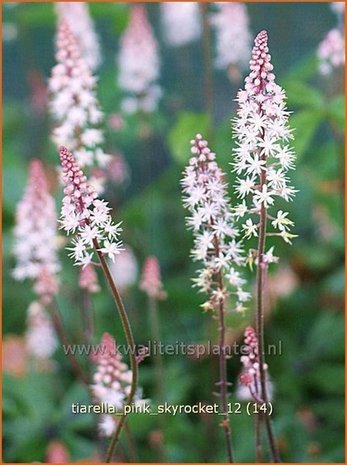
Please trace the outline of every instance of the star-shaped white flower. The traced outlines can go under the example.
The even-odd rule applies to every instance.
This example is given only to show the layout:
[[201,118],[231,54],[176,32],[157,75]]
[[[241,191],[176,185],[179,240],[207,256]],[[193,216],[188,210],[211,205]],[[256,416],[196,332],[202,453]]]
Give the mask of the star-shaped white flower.
[[272,226],[281,230],[285,230],[290,228],[289,227],[294,225],[294,224],[288,217],[287,219],[288,213],[281,210],[280,209],[277,213],[277,215],[276,219],[272,221]]
[[270,196],[274,194],[273,193],[272,191],[269,192],[265,183],[262,187],[262,191],[257,191],[254,196],[254,203],[257,207],[261,205],[263,205],[267,209],[269,205],[273,205],[274,203],[274,199]]
[[245,235],[246,237],[250,237],[252,236],[257,237],[258,235],[257,228],[258,230],[258,225],[253,223],[252,218],[251,220],[250,218],[246,220],[245,224],[242,225],[242,229],[245,231]]
[[107,255],[114,263],[115,259],[115,256],[119,254],[121,252],[122,248],[121,249],[121,244],[116,242],[110,242],[110,241],[106,239],[103,243],[103,247],[99,249],[99,251]]

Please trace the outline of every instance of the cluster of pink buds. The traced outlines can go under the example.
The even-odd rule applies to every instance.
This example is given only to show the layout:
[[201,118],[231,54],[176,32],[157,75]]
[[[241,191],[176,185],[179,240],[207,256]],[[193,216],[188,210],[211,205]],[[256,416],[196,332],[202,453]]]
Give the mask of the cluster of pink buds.
[[95,31],[92,19],[89,12],[88,2],[57,2],[55,5],[58,16],[62,19],[66,20],[74,34],[81,50],[81,54],[90,69],[93,71],[98,67],[101,61],[101,57],[99,41]]
[[16,259],[16,265],[13,274],[14,278],[20,281],[28,278],[34,280],[34,291],[44,302],[49,302],[58,289],[57,274],[60,268],[57,256],[57,218],[54,201],[49,192],[45,173],[41,161],[35,159],[30,162],[28,181],[25,193],[22,199],[18,204],[16,214],[16,224],[14,232],[15,237],[14,252]]
[[331,75],[334,69],[341,68],[345,63],[345,49],[344,24],[345,2],[333,2],[330,4],[332,10],[336,13],[338,22],[336,27],[330,30],[319,45],[317,51],[317,55],[319,62],[319,70],[322,75]]
[[[189,162],[189,166],[185,170],[182,181],[183,191],[183,204],[190,214],[187,220],[188,229],[192,229],[194,236],[194,247],[192,251],[193,260],[202,262],[203,267],[198,273],[198,277],[194,279],[195,285],[208,295],[210,299],[202,306],[206,309],[215,309],[220,301],[225,301],[229,295],[233,294],[236,299],[236,312],[244,309],[243,305],[251,296],[242,289],[245,282],[240,273],[236,268],[244,263],[242,245],[237,241],[238,231],[234,224],[232,211],[229,202],[225,180],[225,175],[219,167],[215,159],[215,153],[209,149],[207,141],[198,133],[191,143],[191,151],[193,155]],[[229,291],[218,277],[222,273],[224,280],[234,289]]]
[[161,90],[156,82],[159,76],[160,64],[158,50],[158,45],[151,26],[148,20],[145,5],[141,4],[131,5],[130,18],[128,26],[121,39],[120,50],[118,58],[119,74],[118,80],[120,88],[129,94],[123,101],[122,107],[125,112],[132,113],[139,111],[150,113],[156,110],[161,94]]
[[[243,353],[247,352],[245,355],[241,356],[241,360],[243,367],[242,372],[239,378],[239,383],[236,395],[241,400],[252,400],[258,402],[264,402],[261,398],[261,391],[258,349],[258,339],[255,330],[249,326],[245,330],[244,339],[245,349]],[[269,401],[272,397],[272,384],[268,381],[267,371],[268,367],[264,363],[264,368],[266,375],[266,387]]]
[[[287,171],[294,168],[294,153],[289,141],[293,138],[292,131],[288,126],[288,119],[289,113],[286,109],[285,94],[282,88],[276,84],[268,46],[268,37],[266,31],[262,31],[256,37],[250,64],[251,72],[245,80],[245,89],[238,92],[237,100],[239,105],[237,116],[234,120],[234,137],[236,141],[233,164],[234,170],[238,176],[235,189],[242,202],[234,208],[236,217],[243,219],[242,230],[246,238],[258,237],[260,224],[257,220],[263,212],[271,222],[273,230],[268,231],[267,235],[280,236],[285,242],[290,243],[294,235],[289,232],[294,223],[288,218],[288,212],[276,209],[276,199],[293,200],[296,190],[288,184]],[[266,256],[268,263],[276,260],[271,251]]]
[[91,264],[86,265],[86,266],[81,268],[79,274],[79,286],[81,289],[85,289],[87,292],[92,293],[96,293],[100,291],[100,287],[98,281],[97,274],[95,270],[95,267]]
[[226,69],[232,66],[236,66],[242,69],[246,67],[249,54],[251,47],[251,35],[249,27],[249,19],[246,4],[235,2],[219,2],[215,4],[219,10],[211,15],[211,23],[215,30],[216,34],[216,66],[222,69]]
[[123,155],[117,153],[112,155],[112,159],[108,165],[107,174],[110,180],[114,183],[118,185],[122,185],[126,183],[129,179],[130,174],[129,173],[129,168]]
[[195,2],[162,2],[160,5],[162,29],[166,42],[170,45],[176,47],[180,47],[196,40],[201,36],[201,18],[199,10],[199,4]]
[[57,146],[64,145],[73,150],[79,165],[83,167],[91,167],[96,166],[105,170],[112,156],[104,153],[100,146],[103,142],[103,134],[99,126],[103,118],[103,114],[100,110],[95,91],[96,79],[92,75],[88,66],[81,54],[79,45],[68,23],[64,18],[59,20],[56,42],[56,57],[57,63],[52,70],[52,75],[49,81],[50,101],[50,110],[56,124],[53,134],[53,139]]
[[335,68],[339,68],[345,64],[345,42],[343,34],[338,28],[334,28],[328,32],[326,36],[323,40],[319,45],[317,53],[320,63],[319,68],[322,75],[328,75],[332,73]]
[[36,361],[46,361],[50,359],[57,347],[58,343],[56,335],[51,321],[44,307],[39,302],[35,301],[30,304],[28,309],[26,339],[26,344],[28,352]]
[[141,279],[140,284],[140,289],[147,293],[149,298],[156,300],[161,300],[165,299],[167,295],[163,288],[163,284],[161,280],[161,276],[160,267],[158,260],[155,256],[149,256],[146,260],[143,267]]
[[88,184],[86,177],[72,155],[65,147],[61,147],[59,152],[63,175],[63,180],[65,184],[63,203],[61,211],[61,226],[66,232],[75,234],[75,238],[72,241],[73,247],[70,248],[71,252],[70,256],[74,259],[76,265],[86,266],[91,263],[93,258],[95,249],[106,255],[113,261],[116,255],[121,252],[122,246],[121,241],[118,240],[121,230],[120,223],[114,224],[109,213],[110,209],[105,201],[99,199],[93,187]]
[[[92,359],[98,366],[93,378],[94,383],[91,388],[96,401],[107,405],[121,411],[131,388],[132,372],[122,360],[122,356],[117,349],[116,342],[110,334],[104,333],[102,337],[100,345],[95,350]],[[116,426],[116,419],[110,414],[103,415],[99,426],[100,432],[105,436],[111,436]],[[141,402],[141,392],[139,390],[135,398],[135,402]]]

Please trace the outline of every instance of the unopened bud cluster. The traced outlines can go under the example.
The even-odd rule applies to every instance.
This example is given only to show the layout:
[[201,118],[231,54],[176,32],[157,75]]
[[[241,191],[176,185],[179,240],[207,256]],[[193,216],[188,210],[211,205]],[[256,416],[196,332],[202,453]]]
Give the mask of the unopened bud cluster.
[[161,278],[160,266],[157,258],[153,256],[149,256],[146,260],[144,264],[140,284],[140,289],[144,291],[151,298],[157,300],[162,300],[166,298],[166,293],[163,289],[163,284]]
[[[117,409],[120,413],[131,390],[132,372],[122,360],[122,356],[117,349],[115,339],[109,334],[105,332],[102,337],[100,345],[93,355],[92,359],[97,364],[97,368],[93,378],[94,382],[91,387],[92,392],[97,402],[106,404]],[[116,425],[116,421],[112,414],[107,414],[103,416],[99,425],[100,432],[105,436],[111,436],[115,429]],[[141,397],[140,389],[135,397],[135,402],[139,402]]]
[[[241,357],[241,361],[243,366],[241,374],[239,378],[239,386],[236,395],[241,400],[251,400],[259,402],[263,401],[261,392],[259,354],[259,350],[258,339],[255,330],[249,326],[245,329],[244,338],[245,349],[246,354]],[[264,364],[265,376],[268,401],[271,400],[273,388],[271,382],[269,381],[267,372],[268,368],[267,364]]]

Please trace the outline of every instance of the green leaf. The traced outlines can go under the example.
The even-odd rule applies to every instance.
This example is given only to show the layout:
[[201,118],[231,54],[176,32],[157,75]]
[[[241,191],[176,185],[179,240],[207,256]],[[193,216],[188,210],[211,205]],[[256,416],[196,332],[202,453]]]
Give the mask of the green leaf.
[[91,413],[82,414],[74,413],[72,411],[72,404],[78,403],[87,405],[90,404],[90,399],[87,391],[85,387],[79,384],[74,383],[64,396],[60,409],[62,414],[67,422],[67,427],[72,429],[81,431],[86,430],[91,427],[96,421],[96,416]]
[[333,264],[336,259],[336,254],[333,248],[329,245],[325,245],[321,244],[319,248],[314,244],[305,244],[301,249],[302,253],[305,258],[305,262],[308,267],[312,270],[318,271],[327,269]]
[[286,92],[288,99],[288,107],[290,108],[294,106],[302,107],[309,106],[316,108],[320,108],[323,107],[324,103],[323,99],[320,93],[315,89],[311,87],[305,83],[301,81],[289,81],[286,87]]
[[302,157],[308,149],[319,126],[322,120],[323,112],[319,111],[315,110],[304,110],[300,112],[294,114],[291,119],[291,127],[295,129],[294,132],[294,138],[293,144],[296,151],[298,157]]
[[327,360],[332,357],[341,359],[342,361],[344,350],[343,344],[344,336],[344,322],[341,315],[330,312],[322,312],[319,317],[315,321],[307,339],[307,346],[311,354],[316,354],[320,360]]
[[23,417],[19,417],[11,421],[6,423],[6,434],[8,435],[9,443],[8,458],[14,461],[21,461],[25,458],[31,462],[36,460],[42,460],[46,441],[42,434],[42,431],[39,426],[33,423],[30,418]]
[[317,71],[318,63],[317,57],[314,55],[309,55],[292,68],[290,72],[289,72],[281,85],[286,89],[289,82],[293,80],[306,80],[310,78],[315,75],[316,75]]
[[327,421],[334,425],[339,425],[344,426],[344,409],[341,408],[341,397],[336,397],[336,398],[320,400],[314,402],[312,405],[313,410],[315,414],[323,418],[326,423]]
[[330,102],[328,113],[331,118],[338,126],[341,130],[344,130],[345,126],[345,99],[343,95],[340,95],[336,97]]
[[62,434],[62,438],[68,449],[71,455],[71,460],[78,460],[90,458],[94,456],[96,452],[95,442],[84,438],[78,435],[74,434],[70,432],[64,431]]
[[55,17],[54,10],[50,4],[46,3],[39,3],[37,4],[23,5],[16,11],[17,15],[17,20],[21,27],[26,26],[31,28],[40,27],[54,27],[55,23]]
[[168,136],[168,142],[172,155],[179,164],[184,165],[186,164],[190,156],[190,140],[198,133],[206,134],[209,121],[208,115],[204,113],[197,113],[185,112],[180,115],[176,123],[171,130]]
[[342,364],[333,363],[320,363],[320,365],[313,368],[313,372],[307,375],[307,381],[313,386],[323,392],[327,394],[344,394],[344,368]]

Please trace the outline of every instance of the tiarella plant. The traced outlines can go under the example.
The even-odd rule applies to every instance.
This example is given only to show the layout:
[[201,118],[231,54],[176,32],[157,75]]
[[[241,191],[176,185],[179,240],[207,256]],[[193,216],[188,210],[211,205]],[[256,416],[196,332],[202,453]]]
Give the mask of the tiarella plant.
[[[60,147],[59,153],[65,187],[63,203],[61,211],[61,228],[65,230],[67,234],[73,233],[75,237],[72,241],[73,247],[69,248],[71,257],[77,265],[86,266],[91,264],[96,254],[115,301],[122,324],[129,350],[132,376],[131,382],[125,405],[131,405],[136,394],[137,386],[138,370],[136,356],[136,348],[131,328],[126,311],[106,259],[114,260],[116,255],[120,253],[122,247],[119,235],[121,231],[120,223],[114,224],[110,215],[110,209],[105,201],[99,199],[95,189],[87,183],[87,178],[75,160],[71,152],[64,147]],[[122,415],[115,428],[107,454],[106,462],[110,462],[127,416]]]
[[73,233],[75,237],[71,240],[72,244],[70,256],[74,261],[75,265],[87,266],[92,262],[95,251],[99,252],[113,260],[122,248],[121,242],[118,238],[122,230],[120,224],[114,224],[110,215],[110,209],[104,200],[99,199],[95,189],[88,183],[86,177],[70,152],[64,147],[60,147],[60,158],[63,175],[63,181],[65,185],[64,192],[63,205],[61,211],[61,228],[65,230],[67,234]]
[[89,4],[86,2],[57,2],[55,6],[59,17],[67,22],[77,41],[81,50],[81,54],[91,71],[95,71],[100,64],[101,60],[101,54],[99,40],[95,30],[93,22],[89,12]]
[[92,74],[82,53],[79,43],[71,29],[69,22],[65,19],[65,15],[59,15],[56,43],[56,58],[57,64],[53,67],[51,77],[49,81],[49,109],[55,124],[52,137],[57,146],[64,145],[73,150],[80,167],[97,168],[97,176],[93,170],[90,181],[99,192],[103,190],[103,186],[106,176],[106,168],[111,159],[110,155],[104,153],[101,147],[104,139],[103,133],[100,127],[103,119],[103,114],[99,106],[96,93],[96,78]]
[[161,2],[160,6],[162,30],[166,43],[173,47],[181,47],[199,39],[201,32],[201,20],[199,8],[199,4],[196,2]]
[[[245,80],[245,89],[239,91],[237,98],[239,106],[236,117],[233,122],[234,136],[236,143],[233,156],[234,171],[238,174],[236,191],[241,203],[235,207],[235,212],[241,223],[245,238],[256,237],[258,242],[257,250],[250,249],[248,255],[249,263],[254,261],[257,266],[257,286],[256,333],[259,345],[258,352],[259,362],[260,398],[267,404],[268,398],[266,384],[264,342],[264,295],[268,266],[279,259],[273,255],[273,246],[266,251],[266,237],[279,236],[288,244],[296,236],[290,232],[293,225],[286,211],[277,208],[277,201],[292,201],[296,191],[290,184],[288,177],[288,171],[294,168],[294,153],[290,143],[293,138],[292,131],[288,125],[289,112],[286,110],[285,93],[281,87],[275,83],[275,76],[272,71],[271,57],[269,53],[267,31],[261,31],[255,39],[250,65],[251,72]],[[280,461],[269,416],[265,414],[264,419],[274,461]]]
[[146,293],[149,299],[154,299],[152,300],[158,301],[162,300],[166,298],[166,293],[163,289],[163,284],[161,278],[160,266],[158,260],[155,256],[149,256],[145,261],[143,267],[141,279],[140,284],[140,289]]
[[119,55],[117,60],[119,69],[118,83],[120,88],[127,94],[122,103],[123,112],[132,113],[139,112],[150,113],[156,110],[161,94],[161,90],[157,82],[159,77],[160,65],[160,60],[158,50],[158,44],[153,32],[152,28],[148,20],[145,5],[141,4],[131,5],[130,19],[129,23],[121,39]]
[[[91,69],[95,69],[100,59],[97,39],[88,13],[87,4],[64,2],[56,4],[58,20],[56,40],[56,64],[52,70],[52,74],[49,80],[49,109],[55,124],[52,134],[52,139],[58,145],[68,146],[73,152],[80,166],[84,168],[89,176],[89,182],[99,192],[103,191],[107,175],[107,170],[113,157],[103,152],[102,145],[104,138],[102,129],[103,115],[98,102],[96,90],[97,77],[93,76]],[[79,284],[82,289],[83,309],[83,322],[85,341],[89,343],[93,335],[93,309],[90,294],[92,288],[94,293],[98,289],[97,274],[92,270],[93,265],[89,264],[88,269],[80,270]],[[93,285],[86,286],[87,279],[93,277],[95,281]]]
[[23,197],[17,206],[16,217],[14,252],[16,259],[16,264],[13,274],[14,278],[20,281],[28,278],[33,281],[34,291],[43,303],[51,302],[52,298],[58,291],[58,281],[57,274],[60,268],[57,253],[57,218],[54,200],[48,189],[48,184],[42,162],[35,158],[30,164],[27,187]]
[[192,230],[194,237],[194,246],[191,252],[193,260],[201,262],[202,266],[194,280],[194,285],[208,296],[207,300],[202,306],[205,311],[210,311],[217,316],[219,323],[219,345],[220,379],[218,385],[220,389],[221,411],[223,418],[221,425],[224,430],[227,449],[228,461],[233,462],[233,454],[231,442],[231,431],[227,404],[228,390],[225,341],[226,325],[225,320],[227,311],[243,312],[245,302],[250,299],[250,294],[243,289],[245,281],[237,268],[244,263],[243,249],[238,239],[238,230],[235,226],[231,207],[229,201],[225,179],[225,175],[219,167],[216,161],[216,155],[208,148],[208,142],[198,133],[191,143],[191,151],[193,155],[189,162],[189,166],[185,170],[182,181],[184,207],[188,210],[187,227]]
[[[187,227],[192,230],[194,237],[194,247],[191,252],[193,260],[202,262],[202,268],[198,271],[197,276],[194,280],[194,285],[207,294],[208,299],[202,306],[204,310],[215,310],[221,301],[225,303],[231,295],[234,299],[233,310],[241,313],[244,309],[244,302],[250,299],[250,294],[242,289],[245,282],[237,268],[244,263],[243,248],[238,238],[239,232],[235,225],[234,218],[227,191],[227,185],[225,179],[225,175],[216,162],[216,154],[209,149],[207,141],[203,139],[201,135],[197,134],[195,139],[191,141],[193,157],[189,160],[189,165],[186,169],[182,180],[183,192],[183,204],[190,214],[187,218]],[[223,283],[219,280],[223,276]]]
[[345,63],[345,49],[344,26],[345,2],[332,2],[331,5],[332,10],[336,13],[338,20],[337,26],[330,30],[319,45],[317,51],[317,55],[319,62],[319,70],[322,75],[328,76],[332,74],[335,69],[341,68]]
[[[51,359],[60,342],[76,376],[88,390],[91,402],[108,407],[117,414],[108,412],[99,416],[98,427],[100,435],[110,439],[105,462],[111,462],[122,433],[126,433],[127,407],[144,403],[138,383],[138,365],[148,354],[148,348],[137,354],[132,329],[120,294],[136,304],[140,297],[132,294],[135,284],[147,297],[150,334],[153,342],[161,342],[160,303],[167,297],[158,260],[155,256],[146,257],[139,280],[136,254],[142,255],[143,238],[151,227],[147,206],[139,216],[133,205],[125,205],[125,214],[136,227],[127,235],[135,250],[122,242],[122,223],[114,220],[110,204],[122,205],[129,192],[124,192],[124,198],[113,192],[113,204],[101,198],[107,178],[120,186],[131,178],[122,155],[111,156],[104,152],[103,113],[98,103],[96,71],[101,63],[100,46],[89,11],[88,2],[59,2],[54,6],[58,21],[55,45],[55,63],[47,87],[48,109],[54,122],[51,138],[57,147],[60,159],[59,182],[65,187],[59,220],[44,165],[38,158],[31,160],[26,190],[17,207],[14,232],[15,280],[30,280],[34,297],[27,310],[27,328],[22,342],[34,368],[48,367],[52,371],[60,365]],[[219,399],[219,440],[224,442],[227,462],[234,462],[234,428],[228,403],[229,387],[227,365],[230,345],[228,321],[243,321],[245,327],[235,398],[253,404],[254,410],[256,463],[281,461],[271,417],[275,391],[266,360],[264,317],[269,270],[279,259],[275,251],[276,243],[291,244],[296,235],[286,204],[294,199],[297,191],[291,184],[290,173],[295,167],[295,156],[285,92],[276,82],[269,51],[267,31],[262,31],[255,37],[253,51],[246,3],[235,2],[202,3],[192,2],[161,2],[159,10],[163,36],[168,45],[179,48],[201,38],[201,58],[205,69],[201,72],[205,85],[204,114],[182,114],[169,139],[176,142],[177,133],[198,121],[213,137],[214,99],[212,37],[215,41],[215,67],[228,70],[229,76],[239,78],[249,62],[250,71],[237,95],[237,110],[232,121],[234,145],[231,163],[235,184],[229,188],[227,179],[205,137],[198,133],[190,142],[190,158],[182,176],[182,200],[186,213],[186,227],[192,234],[191,258],[198,269],[192,280],[192,287],[204,295],[201,307],[216,329],[219,377],[216,383]],[[123,98],[121,105],[125,113],[136,113],[143,124],[152,111],[160,128],[164,129],[162,114],[155,113],[163,91],[158,83],[160,75],[160,50],[144,4],[115,7],[115,11],[130,10],[117,25],[124,28],[119,44],[117,62],[117,83]],[[86,347],[99,340],[95,334],[93,309],[91,295],[102,291],[97,275],[103,273],[112,294],[125,337],[129,363],[125,362],[112,335],[101,331],[101,341],[86,363],[94,363],[94,370],[86,371],[79,363],[67,334],[77,329],[74,325],[65,329],[58,305],[72,290],[60,289],[58,276],[63,275],[57,252],[58,244],[64,244],[75,267],[84,314],[82,319]],[[317,49],[320,73],[328,76],[345,62],[344,47],[343,2],[333,2],[332,7],[338,17],[338,24],[327,35]],[[173,397],[165,376],[177,372],[164,365],[170,360],[158,353],[149,367],[158,406]],[[155,412],[155,406],[152,415],[159,414],[157,429],[149,432],[161,462],[177,453],[164,435],[170,432],[165,416]],[[124,132],[118,134],[125,145],[134,136],[131,117],[127,122],[115,107],[108,119],[111,130]],[[245,274],[247,264],[250,268],[249,277],[255,268],[254,305]],[[43,113],[46,91],[41,84],[36,108]],[[159,175],[165,167],[166,155],[158,144],[161,160],[155,167]],[[134,178],[136,196],[143,187],[138,169]],[[173,108],[180,110],[181,100],[172,96],[167,102]],[[161,182],[141,202],[161,193]],[[174,269],[178,261],[170,262],[173,250],[163,250]],[[58,225],[68,238],[57,237]],[[131,161],[135,173],[137,162],[135,153]],[[276,278],[283,294],[283,279]],[[67,376],[63,385],[76,381]],[[106,296],[100,295],[98,302],[107,302]],[[181,299],[182,306],[189,305],[190,300]],[[53,453],[48,456],[52,462],[57,461]],[[178,286],[173,278],[172,289]],[[195,69],[186,68],[187,75]]]
[[[108,333],[104,333],[102,337],[101,342],[92,355],[92,360],[96,363],[97,367],[96,371],[93,376],[93,383],[91,390],[94,398],[98,403],[106,405],[108,409],[122,410],[131,391],[133,373],[122,359],[122,355],[117,349],[116,342],[112,336]],[[103,414],[99,424],[99,430],[103,436],[110,437],[115,433],[117,425],[117,421],[114,415],[108,413]],[[142,402],[141,397],[141,390],[138,388],[132,402],[138,403]]]
[[[251,402],[256,406],[255,417],[255,440],[256,462],[260,464],[263,460],[263,452],[261,440],[261,426],[260,415],[268,407],[261,397],[261,387],[258,338],[256,332],[252,327],[248,326],[245,330],[244,337],[244,345],[241,360],[243,368],[239,379],[238,388],[236,394],[237,398],[244,401]],[[273,388],[267,370],[267,365],[263,363],[265,374],[267,398],[268,403],[272,401]]]
[[249,19],[246,4],[237,2],[216,2],[217,11],[211,14],[211,24],[215,30],[216,34],[216,58],[215,62],[217,67],[223,69],[227,69],[231,78],[234,74],[233,69],[244,69],[247,64],[247,58],[249,55],[251,47],[251,34],[249,28]]
[[100,287],[97,279],[97,275],[95,270],[93,266],[90,265],[92,264],[86,264],[88,265],[84,266],[80,269],[79,276],[79,285],[81,289],[85,289],[88,293],[92,294],[100,291]]
[[38,300],[33,301],[29,306],[27,313],[26,347],[32,358],[39,364],[48,363],[57,346],[56,334],[49,314],[47,310],[51,307],[53,298],[57,293],[59,288],[58,281],[58,273],[60,269],[57,253],[57,218],[54,200],[49,191],[48,184],[42,162],[36,158],[30,162],[27,186],[23,197],[18,204],[16,212],[16,225],[14,231],[15,240],[14,245],[14,252],[16,263],[13,273],[14,278],[19,281],[30,279],[33,284],[33,290]]
[[[59,337],[62,343],[69,344],[69,342],[55,298],[59,290],[58,273],[60,269],[57,252],[58,239],[57,234],[57,218],[54,200],[49,191],[47,179],[42,162],[36,158],[30,162],[27,187],[23,197],[17,206],[16,217],[14,252],[16,259],[16,264],[13,274],[14,278],[21,281],[27,278],[33,282],[33,290],[37,297],[37,301],[32,302],[28,309],[28,315],[27,348],[36,360],[48,360],[48,356],[52,354],[56,345],[55,332]],[[86,378],[73,354],[69,354],[70,363],[76,375],[83,383],[87,383]],[[46,347],[38,348],[40,341]]]
[[25,336],[27,350],[33,359],[41,369],[45,366],[52,364],[51,356],[53,355],[58,345],[56,334],[50,318],[41,302],[35,301],[29,305],[27,312],[27,328]]
[[[258,340],[255,330],[249,325],[245,330],[244,337],[244,346],[243,355],[241,356],[242,370],[239,380],[239,384],[237,392],[237,398],[241,400],[254,401],[259,403],[263,403],[263,399],[261,399],[261,389],[259,365]],[[268,374],[266,372],[266,379],[268,399],[272,401],[272,386],[270,383]],[[267,365],[264,363],[264,370],[267,371]]]

